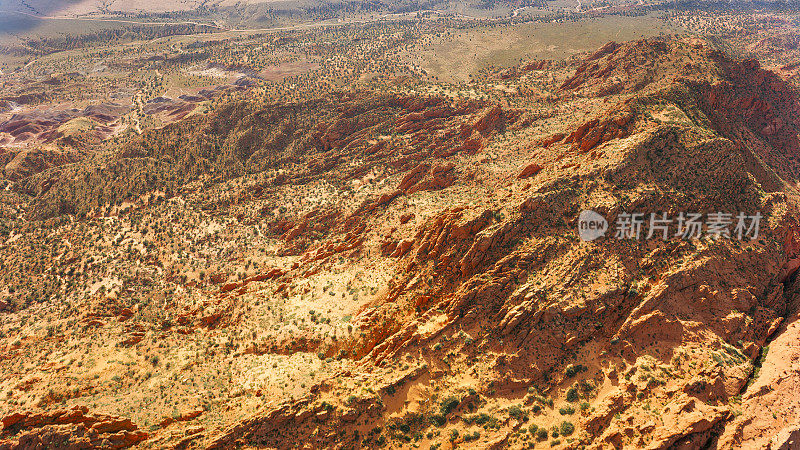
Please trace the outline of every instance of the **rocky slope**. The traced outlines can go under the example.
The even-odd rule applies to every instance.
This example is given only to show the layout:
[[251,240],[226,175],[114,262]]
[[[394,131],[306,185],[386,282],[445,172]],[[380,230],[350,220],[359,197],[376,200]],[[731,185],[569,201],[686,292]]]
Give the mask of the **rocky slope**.
[[[513,93],[479,100],[404,92],[348,91],[289,104],[244,97],[145,134],[132,142],[95,153],[78,164],[42,168],[10,185],[0,261],[4,270],[2,359],[8,360],[0,386],[7,394],[0,446],[29,448],[63,440],[73,447],[362,448],[528,448],[537,444],[563,448],[793,448],[798,439],[796,390],[797,276],[800,258],[797,187],[800,104],[795,86],[751,60],[733,60],[701,41],[651,40],[607,45],[572,66],[529,63],[481,81]],[[673,225],[667,237],[578,239],[578,214],[588,209],[603,215],[613,227],[625,214],[761,213],[759,236],[700,237],[682,240]],[[555,77],[552,93],[540,95],[542,76]],[[29,377],[21,383],[14,372],[24,367]]]

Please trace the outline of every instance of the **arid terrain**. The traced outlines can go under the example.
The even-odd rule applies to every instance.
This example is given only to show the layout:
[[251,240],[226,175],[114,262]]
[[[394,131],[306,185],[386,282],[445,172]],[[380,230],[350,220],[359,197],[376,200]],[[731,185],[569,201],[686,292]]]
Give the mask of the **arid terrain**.
[[[0,8],[0,449],[187,448],[324,448],[800,449],[800,36],[800,8],[792,2],[530,1],[340,1],[167,2],[10,0]],[[608,222],[605,234],[590,241],[583,235],[587,210]],[[630,218],[642,218],[641,234],[623,227]],[[694,232],[687,225],[692,214],[704,220]]]

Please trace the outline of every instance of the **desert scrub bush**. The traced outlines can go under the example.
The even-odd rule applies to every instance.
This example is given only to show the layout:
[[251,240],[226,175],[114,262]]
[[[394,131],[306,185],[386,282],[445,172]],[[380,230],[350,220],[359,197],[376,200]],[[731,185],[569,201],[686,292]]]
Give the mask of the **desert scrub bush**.
[[480,413],[473,416],[464,417],[463,420],[465,423],[470,424],[474,423],[481,426],[485,429],[494,428],[499,428],[499,422],[497,418],[491,415],[484,413]]
[[480,438],[480,432],[476,430],[472,433],[466,433],[463,438],[465,442],[469,442],[477,440]]
[[440,414],[434,414],[429,417],[429,422],[434,425],[440,427],[444,426],[445,425],[447,420],[445,416]]
[[567,406],[560,408],[559,411],[560,415],[570,415],[574,414],[575,411],[574,408],[568,405]]
[[539,428],[536,433],[537,440],[542,441],[546,440],[548,437],[548,431],[544,428]]
[[452,429],[450,433],[449,440],[452,442],[459,438],[459,433],[457,429]]
[[564,373],[567,378],[571,378],[582,372],[586,371],[587,367],[581,364],[575,365],[570,364],[565,368]]
[[[548,406],[552,408],[553,404],[553,400],[537,394],[531,393],[529,391],[524,400],[526,404],[535,402],[544,405]],[[539,412],[537,410],[533,412]]]
[[586,380],[581,380],[578,384],[580,390],[584,395],[584,396],[588,395],[592,395],[596,389],[596,383],[592,380],[584,379]]
[[569,402],[577,402],[579,399],[578,391],[576,387],[572,386],[574,387],[569,388],[566,395],[566,400]]
[[567,421],[563,421],[560,425],[559,430],[561,435],[565,436],[569,436],[570,435],[574,432],[575,428],[573,424],[571,422]]
[[508,407],[507,411],[510,417],[511,417],[518,420],[523,420],[527,419],[527,417],[521,407],[517,405],[513,405],[509,407]]
[[450,414],[458,405],[460,401],[458,397],[454,396],[449,396],[445,398],[440,402],[440,415],[446,416]]

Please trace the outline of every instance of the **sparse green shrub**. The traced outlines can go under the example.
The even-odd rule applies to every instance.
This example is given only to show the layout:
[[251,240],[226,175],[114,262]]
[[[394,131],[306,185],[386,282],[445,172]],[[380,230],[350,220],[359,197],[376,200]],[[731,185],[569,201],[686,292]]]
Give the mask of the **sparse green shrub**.
[[457,397],[453,396],[449,396],[442,400],[440,404],[440,413],[444,416],[449,415],[458,405],[460,401]]
[[456,440],[459,436],[459,434],[458,430],[454,429],[452,429],[450,433],[450,435],[449,439],[451,442]]
[[579,398],[578,391],[576,387],[572,387],[567,391],[566,400],[570,402],[575,402],[579,400]]
[[514,405],[508,408],[508,412],[509,416],[514,418],[518,420],[522,420],[525,414],[523,410],[517,405]]
[[465,434],[464,439],[465,442],[469,442],[477,440],[480,438],[480,432],[476,431],[472,432],[474,433],[469,433]]
[[586,371],[587,367],[580,364],[576,365],[569,364],[565,369],[565,375],[567,378],[571,378],[582,372]]
[[539,428],[536,433],[536,436],[539,441],[543,441],[547,439],[548,437],[548,431],[544,428]]
[[462,420],[469,424],[474,423],[486,429],[499,427],[499,422],[497,418],[491,415],[485,413],[481,413],[474,416],[466,417]]
[[430,416],[429,421],[434,425],[439,427],[444,426],[446,422],[446,417],[443,415],[439,414],[435,414]]

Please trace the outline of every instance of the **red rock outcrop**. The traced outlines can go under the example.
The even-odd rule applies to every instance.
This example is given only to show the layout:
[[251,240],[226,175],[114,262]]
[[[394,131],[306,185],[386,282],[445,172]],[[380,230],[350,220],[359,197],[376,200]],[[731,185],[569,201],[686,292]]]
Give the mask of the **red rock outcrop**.
[[3,429],[0,435],[0,448],[57,448],[116,448],[127,448],[137,445],[148,438],[148,433],[141,431],[129,419],[103,415],[88,414],[88,407],[75,406],[69,409],[61,409],[49,411],[30,411],[13,413],[2,418]]
[[605,117],[601,119],[594,119],[583,124],[570,134],[564,141],[566,143],[572,143],[572,150],[585,153],[610,140],[626,137],[630,134],[633,116],[632,112],[619,113],[612,117]]

